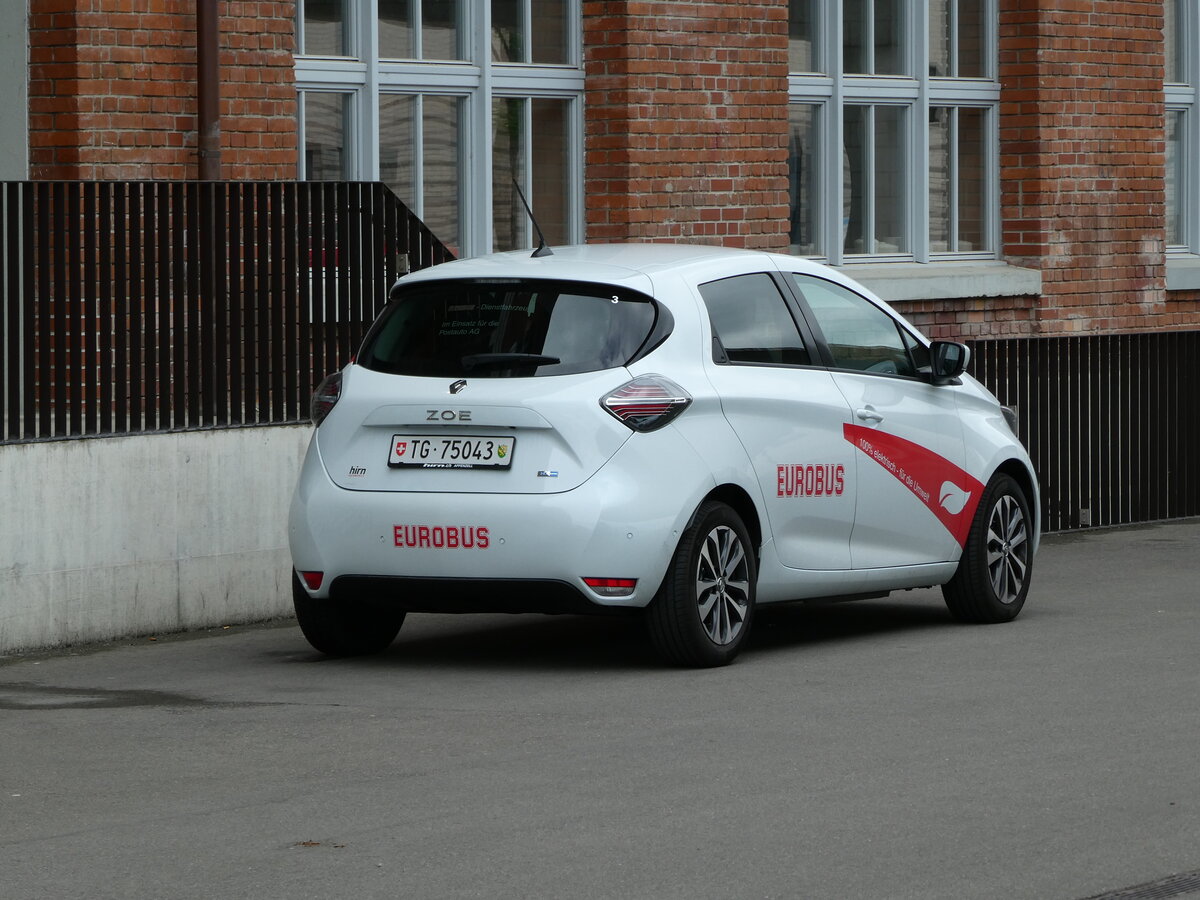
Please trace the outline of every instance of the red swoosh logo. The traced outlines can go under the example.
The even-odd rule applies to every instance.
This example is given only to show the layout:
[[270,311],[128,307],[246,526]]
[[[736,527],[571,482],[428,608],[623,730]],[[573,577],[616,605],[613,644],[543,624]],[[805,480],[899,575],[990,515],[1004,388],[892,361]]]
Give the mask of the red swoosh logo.
[[970,474],[942,456],[920,445],[888,433],[844,422],[844,437],[866,456],[889,472],[928,508],[956,539],[960,546],[964,546],[984,485]]

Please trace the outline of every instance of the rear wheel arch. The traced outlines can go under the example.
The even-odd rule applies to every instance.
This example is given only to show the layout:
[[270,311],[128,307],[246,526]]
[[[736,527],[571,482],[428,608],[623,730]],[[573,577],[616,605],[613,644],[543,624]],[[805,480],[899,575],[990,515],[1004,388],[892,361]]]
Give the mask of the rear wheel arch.
[[756,562],[760,562],[763,533],[758,511],[751,496],[741,486],[731,483],[727,483],[718,486],[708,493],[697,507],[688,523],[689,527],[705,502],[713,501],[723,503],[729,506],[738,514],[748,531],[754,550]]

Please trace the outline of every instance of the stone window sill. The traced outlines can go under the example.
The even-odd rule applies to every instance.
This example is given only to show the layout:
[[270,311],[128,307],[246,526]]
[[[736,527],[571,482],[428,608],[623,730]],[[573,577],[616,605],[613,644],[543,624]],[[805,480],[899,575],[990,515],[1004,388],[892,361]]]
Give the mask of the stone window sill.
[[842,266],[840,270],[866,287],[887,302],[891,302],[1040,295],[1042,282],[1040,271],[1011,265],[1001,262],[975,262],[971,263],[934,263],[928,264],[906,263]]

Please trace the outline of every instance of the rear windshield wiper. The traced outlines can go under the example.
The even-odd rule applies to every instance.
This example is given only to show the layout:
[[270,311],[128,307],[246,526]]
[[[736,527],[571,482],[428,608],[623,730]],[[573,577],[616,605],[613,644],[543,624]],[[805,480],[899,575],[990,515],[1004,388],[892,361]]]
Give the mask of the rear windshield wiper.
[[561,364],[561,358],[540,354],[510,352],[512,353],[487,353],[473,354],[462,357],[461,363],[465,369],[505,367],[510,365],[525,366],[531,365],[536,366]]

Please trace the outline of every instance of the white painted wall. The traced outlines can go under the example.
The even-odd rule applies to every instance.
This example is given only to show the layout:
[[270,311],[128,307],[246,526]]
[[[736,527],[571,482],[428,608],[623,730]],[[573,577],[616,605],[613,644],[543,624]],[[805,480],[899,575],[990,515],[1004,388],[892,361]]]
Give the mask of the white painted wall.
[[0,86],[0,120],[6,124],[0,131],[0,180],[27,180],[28,173],[28,0],[0,0]]
[[0,652],[29,649],[259,620],[291,612],[290,563],[287,548],[287,512],[292,490],[311,431],[310,425],[148,435],[0,446]]

